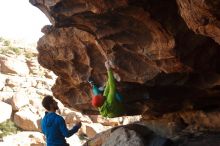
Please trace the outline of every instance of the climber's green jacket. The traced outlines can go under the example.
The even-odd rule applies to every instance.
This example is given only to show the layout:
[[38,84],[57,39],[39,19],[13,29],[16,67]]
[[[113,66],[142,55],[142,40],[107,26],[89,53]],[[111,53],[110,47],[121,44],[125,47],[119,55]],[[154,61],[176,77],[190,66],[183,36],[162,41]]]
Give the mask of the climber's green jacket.
[[99,109],[100,113],[103,117],[107,117],[111,118],[121,116],[124,112],[124,110],[122,102],[118,101],[116,98],[116,89],[115,80],[113,76],[112,70],[110,69],[107,71],[108,75],[108,79],[103,95],[106,99],[104,103]]

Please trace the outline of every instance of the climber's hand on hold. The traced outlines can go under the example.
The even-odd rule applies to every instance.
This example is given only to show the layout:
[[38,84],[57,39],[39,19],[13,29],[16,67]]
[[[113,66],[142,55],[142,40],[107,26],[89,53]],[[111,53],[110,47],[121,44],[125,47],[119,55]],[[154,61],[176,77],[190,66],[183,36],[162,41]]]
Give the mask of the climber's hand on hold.
[[105,65],[106,69],[109,70],[111,68],[108,60],[107,62],[106,60]]
[[110,61],[108,61],[111,68],[115,68],[115,66],[114,62],[109,60]]

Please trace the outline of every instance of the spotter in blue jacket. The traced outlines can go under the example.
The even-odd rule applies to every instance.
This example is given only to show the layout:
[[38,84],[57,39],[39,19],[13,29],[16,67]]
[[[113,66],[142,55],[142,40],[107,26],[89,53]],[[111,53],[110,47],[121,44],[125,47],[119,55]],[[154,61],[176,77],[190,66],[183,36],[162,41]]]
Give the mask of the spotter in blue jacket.
[[80,127],[79,126],[75,126],[70,130],[67,129],[65,122],[63,118],[64,117],[62,117],[58,115],[54,112],[46,112],[44,117],[41,122],[42,130],[42,131],[45,135],[46,136],[46,140],[47,146],[68,146],[70,145],[66,143],[65,137],[69,137],[71,136],[78,131]]

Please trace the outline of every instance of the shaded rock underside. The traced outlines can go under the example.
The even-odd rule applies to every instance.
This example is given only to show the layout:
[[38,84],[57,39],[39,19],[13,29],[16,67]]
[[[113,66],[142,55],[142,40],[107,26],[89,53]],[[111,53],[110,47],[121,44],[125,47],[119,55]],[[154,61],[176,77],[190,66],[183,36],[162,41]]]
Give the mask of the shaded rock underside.
[[[194,134],[182,136],[180,139],[171,141],[171,140],[157,135],[148,129],[144,126],[137,124],[132,124],[121,127],[119,127],[108,130],[97,135],[93,138],[86,142],[83,146],[87,146],[91,145],[96,146],[105,145],[118,146],[129,145],[142,146],[140,145],[149,146],[198,146],[202,145],[207,146],[215,146],[220,144],[220,139],[219,141],[220,134],[218,133],[214,133],[210,132],[206,134],[202,134],[202,133],[196,135]],[[137,140],[138,136],[142,141]],[[131,133],[130,131],[135,131],[135,135],[134,132]],[[136,141],[131,141],[135,139]],[[107,143],[112,143],[110,144],[105,144]]]
[[[186,110],[197,111],[218,111],[220,90],[220,60],[219,56],[220,52],[220,0],[170,0],[168,1],[160,0],[65,0],[30,0],[31,3],[47,15],[52,24],[51,26],[46,26],[41,30],[45,35],[38,41],[39,62],[42,66],[51,70],[59,77],[52,89],[55,97],[59,99],[64,103],[86,114],[98,114],[97,110],[91,106],[91,89],[87,82],[90,76],[98,85],[104,85],[106,78],[106,70],[103,63],[107,60],[113,61],[114,66],[114,72],[120,76],[121,80],[118,84],[118,89],[126,99],[125,104],[131,114],[142,114],[145,118],[151,114],[155,116],[160,116],[164,114]],[[144,97],[148,94],[151,96],[147,101]]]

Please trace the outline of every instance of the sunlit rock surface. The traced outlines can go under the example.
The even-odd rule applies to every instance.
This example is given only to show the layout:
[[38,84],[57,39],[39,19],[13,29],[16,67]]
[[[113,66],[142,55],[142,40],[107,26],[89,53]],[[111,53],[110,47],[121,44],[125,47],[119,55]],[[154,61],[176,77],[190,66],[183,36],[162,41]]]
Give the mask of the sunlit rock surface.
[[[41,65],[53,71],[58,77],[56,83],[52,89],[55,96],[65,103],[72,107],[87,113],[96,113],[90,104],[91,96],[91,91],[87,81],[90,76],[99,84],[103,85],[106,79],[106,71],[103,63],[108,59],[112,61],[114,68],[114,72],[120,76],[121,80],[119,84],[119,89],[126,98],[128,102],[133,101],[143,100],[148,91],[150,95],[150,108],[159,108],[166,112],[175,111],[184,108],[184,103],[189,102],[193,106],[202,108],[207,105],[217,104],[215,97],[219,95],[219,91],[218,87],[220,82],[219,71],[220,60],[218,56],[220,52],[219,41],[219,14],[218,12],[219,2],[197,1],[173,1],[166,2],[159,0],[155,1],[151,0],[145,1],[139,0],[135,1],[129,0],[117,1],[113,0],[109,1],[104,0],[92,1],[83,0],[69,1],[56,0],[52,1],[31,0],[30,2],[44,12],[48,17],[53,25],[44,27],[42,30],[45,34],[38,42],[38,47],[39,55],[38,59]],[[206,17],[214,21],[207,21],[207,26],[203,27],[199,22],[199,18],[206,19]],[[200,99],[211,101],[209,103],[201,101],[203,105],[199,103]],[[169,107],[163,104],[165,102],[169,103]]]
[[[109,59],[113,64],[113,71],[121,77],[121,82],[117,83],[118,89],[125,98],[125,106],[131,115],[141,114],[145,123],[149,127],[154,125],[148,121],[161,124],[155,126],[160,126],[164,128],[162,134],[171,136],[175,135],[183,130],[194,133],[203,129],[213,129],[210,131],[219,131],[219,128],[213,128],[209,121],[220,121],[218,114],[219,110],[220,84],[220,24],[219,26],[220,15],[219,11],[220,5],[220,0],[215,0],[211,2],[207,0],[171,0],[167,1],[161,0],[95,0],[91,1],[87,0],[71,0],[67,1],[63,0],[29,0],[34,5],[44,12],[53,25],[44,27],[42,31],[45,35],[38,41],[38,61],[44,67],[53,71],[58,77],[52,90],[56,98],[60,99],[63,103],[80,111],[84,114],[98,114],[97,110],[92,107],[90,102],[92,96],[91,89],[87,82],[90,77],[100,85],[104,85],[106,78],[106,70],[103,63]],[[201,119],[200,123],[192,129],[191,129],[197,116]],[[150,129],[155,130],[152,126]]]

